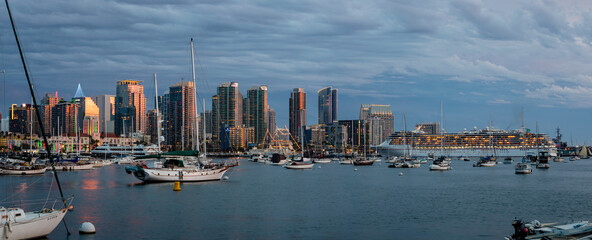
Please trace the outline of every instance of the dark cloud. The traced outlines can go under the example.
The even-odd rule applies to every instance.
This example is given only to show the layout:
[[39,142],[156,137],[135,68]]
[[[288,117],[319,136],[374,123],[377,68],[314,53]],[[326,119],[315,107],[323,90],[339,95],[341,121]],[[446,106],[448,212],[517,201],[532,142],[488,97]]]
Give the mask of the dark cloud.
[[[114,94],[116,81],[124,79],[142,79],[147,89],[152,87],[152,73],[157,72],[159,79],[159,93],[181,79],[191,80],[189,38],[193,37],[208,80],[199,77],[200,95],[209,99],[220,82],[238,81],[243,91],[256,84],[269,85],[272,108],[278,112],[278,121],[287,123],[287,99],[292,88],[305,87],[309,97],[309,119],[316,120],[316,90],[331,85],[340,89],[340,101],[352,108],[340,107],[341,118],[356,118],[360,103],[390,103],[396,113],[408,111],[419,120],[432,121],[432,105],[437,106],[441,97],[449,98],[450,109],[463,118],[456,127],[478,125],[475,115],[512,105],[555,106],[559,109],[591,109],[587,89],[592,88],[591,19],[590,11],[592,6],[584,1],[574,2],[533,0],[524,2],[463,0],[459,1],[389,1],[385,0],[365,1],[189,1],[185,0],[165,1],[142,0],[112,1],[38,1],[24,0],[11,2],[26,54],[40,93],[57,91],[66,98],[72,97],[79,82],[87,95]],[[7,80],[7,103],[28,102],[27,92],[22,90],[24,77],[6,14],[0,14],[0,47]],[[464,111],[463,107],[477,108],[477,112]],[[146,91],[149,98],[153,91]]]

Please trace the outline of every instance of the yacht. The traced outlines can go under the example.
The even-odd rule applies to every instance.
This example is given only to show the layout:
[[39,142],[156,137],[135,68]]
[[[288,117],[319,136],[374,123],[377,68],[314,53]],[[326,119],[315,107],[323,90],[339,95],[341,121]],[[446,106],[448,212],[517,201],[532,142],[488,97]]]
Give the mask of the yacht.
[[97,147],[90,152],[93,157],[105,158],[109,158],[113,156],[120,156],[124,155],[135,156],[141,156],[154,154],[158,154],[158,146],[154,145],[147,146],[141,145],[133,146],[121,146],[111,145],[106,143]]

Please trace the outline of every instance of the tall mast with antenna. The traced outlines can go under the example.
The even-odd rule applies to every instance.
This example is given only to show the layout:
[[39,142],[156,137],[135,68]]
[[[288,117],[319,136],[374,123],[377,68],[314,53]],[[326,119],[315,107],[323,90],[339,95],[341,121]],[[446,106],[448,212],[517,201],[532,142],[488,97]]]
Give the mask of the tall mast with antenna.
[[157,138],[158,151],[160,154],[161,149],[160,136],[160,118],[158,104],[158,96],[157,81],[157,77],[155,72],[154,74],[154,78],[155,96],[155,102],[156,120]]
[[195,139],[194,144],[195,142],[195,149],[193,150],[199,150],[199,131],[198,118],[197,93],[197,89],[195,71],[194,49],[193,39],[192,37],[190,41],[191,49],[191,53],[192,69],[192,73],[194,89],[194,104],[195,128]]

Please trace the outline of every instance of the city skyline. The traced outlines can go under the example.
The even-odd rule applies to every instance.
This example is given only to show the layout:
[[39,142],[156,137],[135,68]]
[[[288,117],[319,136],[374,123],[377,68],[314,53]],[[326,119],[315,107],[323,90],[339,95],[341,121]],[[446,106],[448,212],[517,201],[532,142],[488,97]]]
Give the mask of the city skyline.
[[[592,83],[590,37],[585,25],[591,6],[586,2],[495,2],[452,1],[419,3],[397,2],[361,2],[351,1],[336,5],[325,2],[311,2],[300,7],[276,3],[265,6],[253,2],[196,4],[177,2],[141,4],[131,2],[74,4],[58,1],[38,3],[19,1],[12,6],[39,94],[57,91],[67,99],[74,95],[76,84],[81,83],[87,96],[114,94],[112,86],[117,81],[128,79],[144,80],[148,109],[153,109],[153,87],[149,83],[155,71],[162,83],[159,92],[181,79],[191,79],[189,39],[196,36],[196,49],[207,80],[203,76],[198,64],[198,98],[206,98],[206,106],[211,106],[211,96],[215,94],[215,86],[223,82],[240,82],[243,94],[250,86],[267,85],[269,89],[269,106],[276,110],[278,126],[288,125],[288,95],[293,88],[304,88],[305,92],[312,93],[326,86],[332,86],[340,90],[339,119],[356,119],[360,104],[380,104],[391,105],[395,119],[395,130],[402,130],[401,113],[406,113],[408,125],[439,120],[439,100],[444,99],[444,125],[449,132],[489,126],[490,115],[496,128],[517,130],[521,125],[521,109],[524,107],[526,127],[534,130],[537,122],[541,131],[553,137],[556,127],[561,127],[565,140],[574,139],[574,143],[592,142],[592,130],[587,121],[592,115]],[[22,71],[8,24],[1,24],[0,31],[7,37],[2,38],[6,87],[0,104],[2,116],[6,118],[9,105],[29,102]],[[307,119],[318,119],[316,104],[308,104]],[[178,18],[164,18],[162,9],[167,9]],[[316,103],[316,96],[309,93],[307,102]],[[75,20],[80,13],[88,17]],[[68,16],[68,22],[59,16]],[[46,19],[41,22],[29,19]]]

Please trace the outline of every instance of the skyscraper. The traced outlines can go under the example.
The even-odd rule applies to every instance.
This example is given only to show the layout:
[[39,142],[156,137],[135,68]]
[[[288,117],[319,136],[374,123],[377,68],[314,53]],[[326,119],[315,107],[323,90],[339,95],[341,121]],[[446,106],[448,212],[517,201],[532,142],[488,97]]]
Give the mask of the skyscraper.
[[30,134],[31,114],[33,114],[31,104],[21,104],[23,105],[12,104],[9,110],[9,132],[13,133]]
[[115,132],[118,136],[124,134],[124,128],[126,136],[130,136],[130,133],[139,132],[144,133],[146,128],[146,98],[143,92],[143,86],[139,84],[142,81],[130,80],[117,81],[117,87],[116,91],[115,104],[116,109],[115,114]]
[[290,95],[289,104],[289,129],[290,133],[296,141],[300,142],[302,127],[306,125],[306,92],[304,92],[303,88],[294,88]]
[[255,131],[255,141],[257,144],[261,144],[264,142],[268,128],[268,108],[269,110],[267,95],[267,86],[254,86],[247,91],[247,98],[244,99],[243,106],[243,122],[246,127],[253,127]]
[[366,104],[362,104],[360,110],[360,119],[367,123],[368,123],[369,143],[371,145],[377,145],[383,142],[388,136],[394,132],[394,116],[390,107],[390,105]]
[[114,126],[115,104],[115,95],[99,95],[93,97],[93,100],[99,109],[99,127],[101,133],[114,133]]
[[76,127],[76,115],[78,112],[79,105],[73,102],[61,101],[53,107],[52,112],[52,132],[56,135],[74,135]]
[[43,123],[45,132],[46,135],[51,136],[52,134],[52,110],[55,105],[58,104],[61,99],[57,95],[57,91],[55,95],[54,95],[50,93],[46,93],[44,97],[41,101],[41,104],[39,108]]
[[212,96],[212,117],[213,127],[212,132],[216,145],[222,137],[221,134],[226,134],[227,131],[223,128],[229,128],[243,125],[243,102],[243,96],[239,91],[237,82],[232,82],[230,83],[222,83],[217,89],[217,95]]
[[275,140],[276,136],[277,127],[276,122],[276,113],[273,109],[269,109],[268,114],[268,131]]
[[333,122],[338,120],[338,89],[332,89],[332,87],[327,87],[318,91],[318,124],[329,124]]
[[194,115],[195,111],[194,90],[193,82],[181,82],[171,86],[169,89],[169,103],[167,116],[168,122],[167,127],[166,144],[173,147],[173,149],[190,149],[194,145],[195,127],[195,122],[196,120]]
[[86,134],[90,136],[95,139],[101,138],[100,137],[99,108],[91,98],[85,96],[79,83],[73,102],[79,103],[79,108],[78,115],[75,119],[75,123],[77,130],[80,134]]

